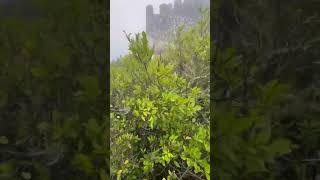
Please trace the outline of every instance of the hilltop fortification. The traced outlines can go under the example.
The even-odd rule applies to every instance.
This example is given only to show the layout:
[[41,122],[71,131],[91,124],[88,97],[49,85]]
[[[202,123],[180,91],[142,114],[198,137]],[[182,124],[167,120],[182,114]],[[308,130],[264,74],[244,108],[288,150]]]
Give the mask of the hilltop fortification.
[[175,0],[174,5],[170,4],[161,4],[159,8],[159,14],[155,14],[152,5],[148,5],[146,8],[146,32],[151,43],[154,44],[157,52],[160,52],[170,36],[170,32],[172,32],[180,25],[184,24],[186,28],[194,24],[199,20],[201,16],[200,12],[200,8],[208,7],[210,0]]

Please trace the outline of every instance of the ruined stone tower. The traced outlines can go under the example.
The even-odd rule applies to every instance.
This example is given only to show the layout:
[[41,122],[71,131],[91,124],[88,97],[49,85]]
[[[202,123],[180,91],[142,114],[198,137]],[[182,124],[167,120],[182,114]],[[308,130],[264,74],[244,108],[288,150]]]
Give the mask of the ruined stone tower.
[[150,41],[155,47],[156,51],[159,53],[163,49],[165,44],[170,37],[171,32],[172,32],[178,27],[183,24],[187,28],[194,24],[199,20],[201,15],[200,12],[200,8],[209,7],[210,0],[175,0],[173,7],[171,3],[169,4],[161,4],[159,8],[159,14],[155,14],[153,10],[153,6],[151,5],[146,6],[146,32]]

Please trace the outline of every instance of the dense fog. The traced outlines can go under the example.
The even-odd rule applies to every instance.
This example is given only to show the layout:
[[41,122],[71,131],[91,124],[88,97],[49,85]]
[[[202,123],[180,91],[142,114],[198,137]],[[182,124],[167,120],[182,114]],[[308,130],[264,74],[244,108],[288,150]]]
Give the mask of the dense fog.
[[145,25],[146,13],[145,9],[148,4],[154,5],[155,14],[159,12],[159,5],[163,3],[173,3],[173,0],[139,0],[135,1],[129,0],[111,0],[111,5],[110,9],[111,13],[110,22],[111,20],[110,35],[111,36],[110,43],[110,56],[111,60],[114,60],[120,56],[126,54],[127,52],[128,43],[123,32],[124,30],[129,33],[137,33],[145,30]]

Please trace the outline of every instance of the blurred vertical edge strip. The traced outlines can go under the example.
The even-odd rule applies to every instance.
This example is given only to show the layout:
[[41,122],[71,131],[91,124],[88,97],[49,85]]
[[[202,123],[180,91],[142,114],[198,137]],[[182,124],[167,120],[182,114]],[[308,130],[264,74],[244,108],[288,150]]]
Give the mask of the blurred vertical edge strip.
[[[110,174],[110,109],[110,23],[110,0],[81,0],[63,1],[35,0],[20,0],[0,1],[0,179],[14,179],[18,178],[38,180],[53,179],[97,179],[103,175],[107,180]],[[89,131],[103,133],[103,138],[98,138],[104,141],[95,148],[95,139],[91,138]],[[97,22],[97,26],[90,26],[90,20]],[[101,164],[105,166],[100,169],[95,168]],[[91,4],[94,9],[98,13],[92,13]],[[89,12],[95,15],[87,16]],[[99,56],[97,59],[92,56]],[[95,62],[90,61],[95,58]]]
[[212,56],[214,56],[212,52],[214,52],[214,39],[213,41],[214,33],[214,28],[213,24],[215,11],[214,10],[214,5],[213,0],[210,0],[210,42],[210,84],[210,179],[213,179],[214,169],[213,155],[214,151],[214,136],[213,127],[214,123],[213,116],[213,112],[214,104],[212,100],[213,96],[213,90],[212,92],[213,84],[213,76],[212,72],[214,57]]
[[106,81],[107,107],[107,113],[108,127],[109,129],[107,138],[108,148],[108,154],[109,154],[107,158],[109,168],[108,166],[107,174],[111,175],[110,170],[110,156],[111,152],[110,147],[110,110],[110,61],[111,63],[110,54],[110,5],[111,1],[107,0],[103,0],[106,2],[107,6],[107,37],[108,41],[107,52],[108,50],[107,58],[109,58],[107,62],[107,70]]

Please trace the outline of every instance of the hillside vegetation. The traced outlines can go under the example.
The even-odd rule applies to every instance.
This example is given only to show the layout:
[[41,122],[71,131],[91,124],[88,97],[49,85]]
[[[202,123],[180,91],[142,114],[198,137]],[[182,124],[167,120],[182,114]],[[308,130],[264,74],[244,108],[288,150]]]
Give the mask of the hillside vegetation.
[[175,37],[167,48],[162,54],[155,54],[148,41],[145,32],[134,35],[127,35],[130,53],[111,65],[111,140],[111,171],[113,179],[163,179],[210,179],[210,158],[209,96],[209,54],[210,50],[209,11],[205,11],[202,21],[186,32],[181,27],[176,33]]
[[320,60],[319,1],[284,0],[236,1],[232,0],[212,1],[212,9],[203,11],[201,21],[189,29],[178,28],[165,50],[160,54],[155,54],[144,32],[132,35],[126,34],[129,44],[130,53],[110,65],[110,78],[108,63],[108,20],[107,1],[91,0],[71,0],[63,2],[32,0],[35,15],[28,11],[18,15],[0,16],[0,180],[57,180],[159,179],[164,180],[201,179],[236,180],[313,180],[319,178],[320,122]]

